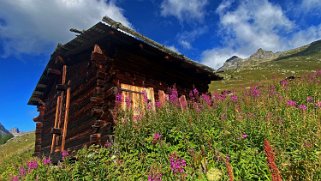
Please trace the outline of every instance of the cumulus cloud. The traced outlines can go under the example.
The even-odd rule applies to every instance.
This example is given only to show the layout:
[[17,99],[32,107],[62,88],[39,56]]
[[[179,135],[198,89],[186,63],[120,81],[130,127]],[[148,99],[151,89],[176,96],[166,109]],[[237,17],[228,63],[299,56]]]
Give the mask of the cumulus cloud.
[[207,33],[208,29],[206,26],[202,26],[204,27],[198,27],[194,29],[191,31],[186,31],[178,34],[177,38],[178,40],[178,44],[184,48],[184,49],[188,49],[188,50],[193,48],[192,43],[200,36],[206,33]]
[[173,45],[169,46],[167,46],[167,48],[177,53],[180,53],[178,49]]
[[241,2],[235,6],[237,8],[231,8],[234,2],[231,0],[226,0],[219,5],[216,12],[219,16],[220,20],[219,24],[221,28],[222,36],[224,37],[223,44],[224,48],[216,48],[205,50],[202,54],[202,58],[201,62],[215,68],[222,66],[226,59],[234,55],[240,56],[244,58],[255,52],[259,47],[268,50],[277,51],[284,50],[300,46],[320,38],[320,26],[316,27],[312,26],[306,29],[298,30],[296,23],[288,18],[280,6],[272,3],[267,0],[258,1],[252,0],[246,0]]
[[182,22],[187,21],[185,22],[197,20],[195,21],[202,21],[204,17],[205,13],[205,8],[208,3],[208,0],[190,0],[186,1],[180,0],[163,0],[161,6],[161,15],[165,17],[169,16],[173,16],[175,17]]
[[321,1],[319,0],[302,0],[302,4],[301,6],[304,11],[319,10],[321,9]]
[[93,25],[102,19],[102,17],[107,15],[115,20],[120,22],[127,26],[132,26],[123,14],[123,10],[115,5],[114,1],[92,0],[53,0],[49,1],[37,0],[16,0],[12,1],[8,0],[0,1],[1,12],[0,10],[0,39],[4,42],[1,42],[0,52],[2,57],[27,53],[28,54],[40,54],[46,52],[50,48],[54,47],[59,42],[64,43],[75,36],[69,32],[69,28],[86,29]]

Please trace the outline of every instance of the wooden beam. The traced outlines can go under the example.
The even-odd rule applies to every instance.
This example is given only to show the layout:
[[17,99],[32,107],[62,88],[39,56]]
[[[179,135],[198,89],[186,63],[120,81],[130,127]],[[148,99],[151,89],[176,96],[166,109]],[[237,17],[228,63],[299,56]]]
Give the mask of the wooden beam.
[[61,71],[60,71],[56,69],[48,68],[47,73],[47,75],[51,74],[56,75],[61,75]]
[[[62,96],[58,96],[56,106],[56,111],[55,115],[54,128],[57,128],[58,126],[57,127],[58,123],[58,118],[60,109],[61,97]],[[52,137],[51,149],[50,153],[53,153],[55,149],[54,149],[55,147],[56,137],[54,134]]]
[[99,45],[95,44],[94,47],[93,53],[103,54],[103,52]]
[[46,89],[47,87],[47,85],[45,84],[38,84],[36,88],[39,89]]
[[[68,126],[69,116],[70,100],[70,93],[71,89],[70,86],[69,86],[67,90],[66,101],[65,114],[64,119],[64,123],[62,137],[61,151],[64,151],[65,149],[65,144],[67,133]],[[68,84],[70,85],[70,84],[70,80]]]

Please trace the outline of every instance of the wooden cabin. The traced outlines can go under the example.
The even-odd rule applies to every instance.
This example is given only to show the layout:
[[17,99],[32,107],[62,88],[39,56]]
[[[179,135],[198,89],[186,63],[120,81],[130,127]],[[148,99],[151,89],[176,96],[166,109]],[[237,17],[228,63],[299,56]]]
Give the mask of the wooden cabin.
[[77,37],[64,45],[58,45],[52,55],[28,103],[30,105],[36,105],[40,115],[34,119],[36,126],[35,155],[39,156],[58,155],[64,150],[71,151],[79,149],[85,145],[96,144],[104,144],[112,139],[113,129],[115,122],[115,98],[118,93],[131,97],[133,104],[133,108],[137,107],[143,91],[147,93],[148,98],[153,104],[158,98],[158,93],[166,90],[174,85],[180,94],[186,94],[195,87],[201,92],[207,92],[209,82],[221,79],[211,68],[197,63],[161,45],[109,18],[104,16],[103,21],[84,31],[72,30],[77,33]]

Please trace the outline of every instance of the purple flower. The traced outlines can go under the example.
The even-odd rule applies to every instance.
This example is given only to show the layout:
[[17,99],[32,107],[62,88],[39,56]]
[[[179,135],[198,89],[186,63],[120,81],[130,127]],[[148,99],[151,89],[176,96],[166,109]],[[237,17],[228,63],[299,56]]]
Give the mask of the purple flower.
[[233,95],[229,98],[231,98],[232,102],[236,103],[238,101],[238,97],[235,95]]
[[171,92],[169,96],[169,101],[174,104],[177,105],[178,103],[178,93],[176,89],[177,88],[173,88],[172,87]]
[[12,181],[19,181],[19,177],[17,176],[13,176],[12,179]]
[[159,133],[154,133],[153,138],[153,139],[152,143],[155,144],[161,139],[161,134]]
[[43,165],[48,165],[52,162],[51,161],[50,157],[46,157],[48,158],[44,158],[43,161]]
[[260,92],[257,86],[253,86],[255,87],[251,87],[250,90],[250,95],[253,97],[259,97],[260,96]]
[[156,173],[158,174],[149,175],[148,177],[148,181],[162,181],[162,174],[160,173]]
[[287,105],[291,107],[294,107],[298,104],[296,102],[292,100],[288,100],[287,103]]
[[64,150],[61,152],[61,154],[63,159],[67,157],[68,155],[69,157],[69,155],[68,151]]
[[107,141],[104,146],[107,148],[108,148],[112,147],[112,143],[108,141]]
[[315,105],[320,108],[321,108],[321,101],[318,101]]
[[22,177],[26,175],[26,171],[24,167],[20,167],[19,170],[19,175]]
[[211,98],[210,96],[206,94],[202,94],[202,96],[201,96],[204,101],[205,101],[208,106],[211,106],[212,103]]
[[282,87],[286,87],[288,85],[288,81],[287,80],[284,80],[280,81],[280,83]]
[[308,96],[306,100],[308,103],[309,103],[313,102],[313,98],[314,97]]
[[185,166],[186,168],[186,161],[183,159],[178,158],[175,154],[172,154],[170,157],[170,165],[171,169],[174,174],[179,173],[183,173],[184,171]]
[[121,93],[117,93],[116,97],[116,101],[115,99],[116,103],[118,103],[118,104],[122,102],[122,94]]
[[242,139],[245,139],[249,136],[245,133],[242,134]]
[[199,94],[199,91],[195,88],[191,91],[193,91],[193,94],[196,98]]
[[29,172],[34,169],[37,169],[38,168],[38,164],[37,161],[33,160],[35,161],[30,161],[27,163],[28,171]]
[[156,108],[161,108],[161,104],[160,101],[156,101],[155,104]]
[[307,106],[303,104],[302,104],[298,106],[298,108],[304,111],[307,110]]

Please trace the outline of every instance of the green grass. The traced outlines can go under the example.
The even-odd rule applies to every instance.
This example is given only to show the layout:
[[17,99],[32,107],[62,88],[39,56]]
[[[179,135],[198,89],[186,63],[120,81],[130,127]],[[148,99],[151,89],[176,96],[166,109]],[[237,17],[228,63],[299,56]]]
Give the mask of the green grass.
[[[222,95],[216,92],[208,106],[205,96],[195,97],[198,101],[189,103],[189,108],[184,110],[177,106],[174,98],[174,104],[168,104],[155,112],[147,111],[146,115],[139,121],[133,121],[130,112],[120,113],[115,131],[115,142],[111,147],[103,148],[96,146],[79,150],[75,155],[76,159],[75,164],[67,157],[64,162],[57,165],[44,165],[40,159],[30,157],[31,153],[27,151],[23,156],[24,160],[17,160],[15,156],[6,156],[11,160],[4,165],[13,165],[5,170],[6,174],[1,178],[10,179],[14,175],[18,175],[18,169],[22,166],[26,169],[26,160],[35,159],[39,165],[37,169],[33,169],[25,176],[18,176],[24,180],[85,180],[146,180],[150,177],[162,176],[162,180],[229,180],[227,162],[231,167],[231,172],[235,180],[271,180],[272,174],[265,153],[264,140],[268,140],[274,151],[275,162],[283,180],[321,180],[321,104],[321,72],[319,72],[288,82],[288,86],[282,87],[277,80],[272,84],[261,84],[256,88],[234,92],[233,95],[238,97],[236,101],[232,101],[231,95]],[[178,164],[182,172],[174,172],[171,163],[171,157],[175,160],[184,160],[186,165],[182,162]],[[289,100],[297,101],[297,106],[286,105]],[[301,110],[298,105],[307,105],[307,110]],[[155,139],[155,133],[159,133],[162,137]],[[312,97],[312,101],[307,101],[308,96]]]
[[9,176],[15,174],[17,174],[17,168],[28,160],[32,159],[32,155],[34,150],[34,144],[35,138],[34,133],[27,133],[29,134],[22,135],[9,140],[8,142],[2,145],[0,145],[0,180],[4,180]]

